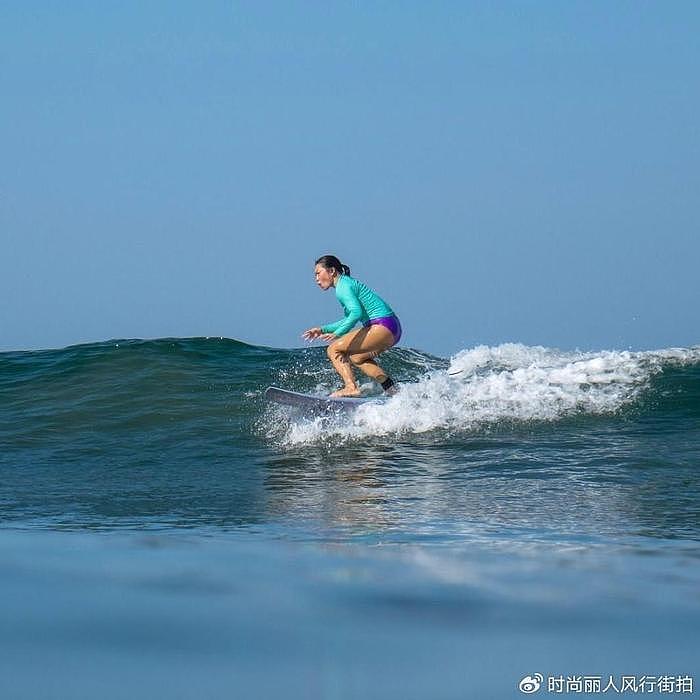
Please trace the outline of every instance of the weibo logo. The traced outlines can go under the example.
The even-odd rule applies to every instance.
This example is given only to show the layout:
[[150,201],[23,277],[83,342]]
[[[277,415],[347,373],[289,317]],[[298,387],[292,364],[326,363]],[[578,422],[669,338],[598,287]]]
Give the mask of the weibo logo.
[[524,677],[519,684],[519,690],[524,693],[529,694],[537,692],[540,688],[543,680],[543,675],[537,673],[532,676],[529,675]]

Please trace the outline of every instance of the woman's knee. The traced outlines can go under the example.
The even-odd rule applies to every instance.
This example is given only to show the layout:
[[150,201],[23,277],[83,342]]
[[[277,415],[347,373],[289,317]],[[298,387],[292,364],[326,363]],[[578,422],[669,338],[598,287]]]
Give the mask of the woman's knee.
[[332,343],[328,345],[326,350],[328,357],[332,360],[337,357],[345,355],[344,349],[337,343]]

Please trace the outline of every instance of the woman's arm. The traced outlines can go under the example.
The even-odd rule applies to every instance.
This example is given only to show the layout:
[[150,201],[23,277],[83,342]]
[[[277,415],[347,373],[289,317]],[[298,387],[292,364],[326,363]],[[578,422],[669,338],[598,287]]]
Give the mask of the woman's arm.
[[363,312],[362,306],[351,285],[348,283],[336,288],[336,295],[345,311],[345,317],[331,324],[326,325],[321,327],[322,333],[333,333],[338,337],[342,336],[354,327],[358,321],[362,318]]

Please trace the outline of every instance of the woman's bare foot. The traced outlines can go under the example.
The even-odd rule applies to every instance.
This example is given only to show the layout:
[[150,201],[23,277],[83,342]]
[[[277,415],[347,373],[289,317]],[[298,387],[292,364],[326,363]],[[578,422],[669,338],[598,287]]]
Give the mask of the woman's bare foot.
[[346,388],[341,389],[334,392],[329,396],[333,397],[357,397],[361,396],[361,391],[356,388]]

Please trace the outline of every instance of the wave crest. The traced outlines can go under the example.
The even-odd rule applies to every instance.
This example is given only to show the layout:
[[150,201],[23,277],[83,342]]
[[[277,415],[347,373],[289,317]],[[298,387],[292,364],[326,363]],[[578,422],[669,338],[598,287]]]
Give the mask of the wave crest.
[[451,358],[447,367],[424,372],[416,381],[403,383],[400,392],[385,403],[362,406],[350,415],[328,419],[292,419],[286,425],[282,439],[284,445],[297,445],[320,440],[358,440],[376,436],[424,433],[437,430],[468,431],[504,422],[555,421],[569,416],[613,414],[635,402],[654,376],[666,368],[700,363],[700,348],[678,349],[644,352],[618,351],[592,352],[568,352],[542,347],[531,347],[519,344],[504,344],[494,347],[481,346],[461,351]]

